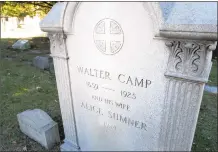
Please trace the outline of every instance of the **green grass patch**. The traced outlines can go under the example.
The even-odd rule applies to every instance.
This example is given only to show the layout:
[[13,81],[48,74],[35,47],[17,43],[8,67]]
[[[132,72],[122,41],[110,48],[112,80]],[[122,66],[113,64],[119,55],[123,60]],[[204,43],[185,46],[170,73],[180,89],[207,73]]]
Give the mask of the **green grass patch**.
[[[202,101],[199,115],[194,139],[192,149],[192,151],[218,151],[217,145],[218,147],[217,138],[217,94],[207,93],[209,92],[204,91],[203,97]],[[217,86],[217,61],[213,59],[213,63],[209,78],[209,80],[207,84],[210,85]]]
[[[49,50],[49,39],[46,37],[32,37],[28,38],[19,38],[22,39],[29,40],[30,43],[32,48],[44,50]],[[0,48],[3,49],[9,48],[18,40],[20,39],[16,38],[1,38],[0,41]]]
[[[32,58],[38,55],[42,55],[47,54],[50,52],[49,43],[49,39],[45,37],[34,37],[32,38],[24,38],[28,40],[29,40],[30,46],[31,44],[31,49],[25,50],[12,49],[12,45],[19,39],[9,38],[1,39],[0,42],[0,47],[1,49],[0,54],[0,58],[13,58],[15,60],[19,60],[23,61],[32,60]],[[39,50],[43,53],[39,54],[32,54],[31,55],[30,50]]]
[[218,86],[217,85],[217,60],[213,60],[213,62],[210,74],[209,79],[207,84],[210,85]]
[[217,96],[218,95],[205,92],[204,93],[203,98],[201,106],[197,124],[195,135],[192,148],[192,151],[218,151],[217,146]]
[[0,150],[7,150],[11,151],[18,150],[22,150],[26,145],[28,150],[46,150],[35,142],[26,138],[26,136],[22,133],[20,131],[18,124],[16,115],[28,109],[32,109],[39,108],[47,112],[55,121],[59,121],[60,125],[61,117],[60,110],[58,101],[58,97],[54,75],[52,75],[46,71],[42,71],[33,67],[26,65],[21,62],[17,61],[13,61],[1,60],[0,63],[0,85],[1,83],[0,90],[0,126],[1,130],[0,139]]

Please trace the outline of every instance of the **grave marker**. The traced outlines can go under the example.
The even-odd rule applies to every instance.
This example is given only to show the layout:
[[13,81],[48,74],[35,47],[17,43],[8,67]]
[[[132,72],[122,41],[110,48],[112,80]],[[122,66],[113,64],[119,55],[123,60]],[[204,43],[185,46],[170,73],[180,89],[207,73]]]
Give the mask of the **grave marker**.
[[[216,32],[212,31],[208,37],[208,31],[206,32],[193,29],[187,29],[195,33],[187,33],[185,26],[179,26],[180,32],[174,31],[172,26],[162,26],[163,23],[159,3],[149,2],[63,2],[56,4],[43,20],[41,23],[41,30],[48,32],[51,43],[51,55],[53,55],[56,78],[65,133],[65,138],[64,143],[61,147],[61,151],[79,150],[83,151],[98,150],[105,151],[120,150],[124,151],[133,150],[149,151],[190,150],[193,138],[203,92],[204,85],[208,78],[211,66],[211,51],[215,49]],[[200,40],[199,36],[203,38],[209,37],[210,41]]]
[[34,140],[38,142],[47,149],[51,149],[55,144],[60,142],[58,127],[57,123],[52,120],[49,115],[42,110],[40,109],[35,109],[31,110],[27,110],[16,115],[19,123],[19,126],[22,132]]

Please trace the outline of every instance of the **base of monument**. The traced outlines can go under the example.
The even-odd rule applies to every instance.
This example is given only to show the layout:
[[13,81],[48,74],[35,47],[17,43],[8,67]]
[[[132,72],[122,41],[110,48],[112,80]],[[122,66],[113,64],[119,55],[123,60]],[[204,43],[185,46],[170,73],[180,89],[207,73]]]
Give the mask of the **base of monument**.
[[60,147],[60,151],[64,152],[65,151],[80,151],[80,148],[79,147],[74,145],[70,142],[66,141],[64,141],[64,142]]

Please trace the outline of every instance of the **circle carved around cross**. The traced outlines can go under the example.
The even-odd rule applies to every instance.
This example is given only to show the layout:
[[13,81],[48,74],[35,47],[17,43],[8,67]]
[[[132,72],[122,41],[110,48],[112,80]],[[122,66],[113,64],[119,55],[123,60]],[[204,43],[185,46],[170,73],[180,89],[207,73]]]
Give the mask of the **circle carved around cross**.
[[112,19],[107,18],[99,21],[96,25],[94,29],[94,41],[97,48],[99,50],[103,53],[107,55],[113,55],[119,52],[123,45],[124,41],[124,35],[121,27],[119,24],[119,23]]

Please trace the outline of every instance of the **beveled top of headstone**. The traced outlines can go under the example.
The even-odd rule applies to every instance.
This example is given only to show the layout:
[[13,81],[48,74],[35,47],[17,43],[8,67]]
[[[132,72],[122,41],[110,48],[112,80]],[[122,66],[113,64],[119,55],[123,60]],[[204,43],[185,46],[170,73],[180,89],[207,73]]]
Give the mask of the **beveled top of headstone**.
[[[163,37],[185,38],[190,39],[213,40],[217,40],[217,6],[216,2],[145,2],[148,3],[152,3],[152,7],[156,9],[155,14],[158,26],[159,26],[159,32],[156,33],[157,36],[161,35]],[[41,29],[46,32],[59,32],[63,31],[65,33],[73,33],[71,26],[72,26],[73,22],[74,15],[77,9],[81,2],[57,2],[53,7],[47,15],[41,22],[40,25]]]
[[160,2],[160,5],[162,12],[165,24],[169,24],[176,25],[180,24],[197,25],[205,25],[203,24],[210,25],[217,25],[217,2]]
[[70,26],[72,23],[73,16],[77,5],[80,3],[78,2],[57,2],[52,8],[46,16],[40,23],[40,27],[42,31],[49,32],[59,32],[63,31],[66,33],[70,31]]
[[163,21],[162,28],[161,26],[160,32],[162,36],[167,37],[172,37],[187,38],[205,40],[216,40],[217,38],[217,3],[215,2],[160,2],[160,7],[162,11]]

